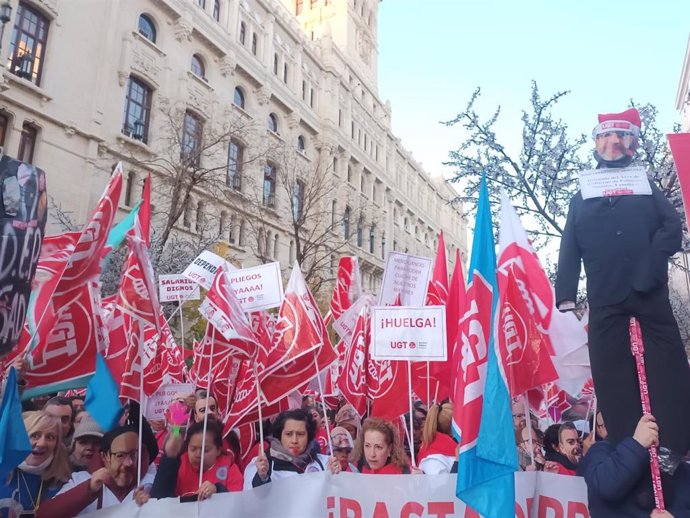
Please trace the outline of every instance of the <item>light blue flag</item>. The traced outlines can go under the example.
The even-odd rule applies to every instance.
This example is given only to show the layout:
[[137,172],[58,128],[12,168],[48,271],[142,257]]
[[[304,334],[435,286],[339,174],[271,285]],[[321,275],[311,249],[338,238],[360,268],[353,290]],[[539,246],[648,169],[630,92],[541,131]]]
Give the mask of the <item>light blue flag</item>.
[[4,482],[9,474],[30,454],[32,449],[22,417],[22,408],[17,386],[16,370],[12,367],[6,381],[6,386],[0,409],[0,481]]
[[87,385],[86,390],[85,408],[104,432],[109,431],[115,427],[119,420],[123,412],[119,397],[119,388],[112,376],[101,353],[97,353],[95,373]]
[[481,419],[476,443],[460,453],[459,460],[456,493],[459,499],[487,518],[515,518],[515,491],[514,474],[518,467],[509,393],[506,380],[500,370],[493,333],[498,297],[498,286],[496,276],[496,266],[495,247],[486,179],[482,177],[469,273],[469,283],[475,274],[481,276],[493,290],[491,329],[487,352],[487,366]]

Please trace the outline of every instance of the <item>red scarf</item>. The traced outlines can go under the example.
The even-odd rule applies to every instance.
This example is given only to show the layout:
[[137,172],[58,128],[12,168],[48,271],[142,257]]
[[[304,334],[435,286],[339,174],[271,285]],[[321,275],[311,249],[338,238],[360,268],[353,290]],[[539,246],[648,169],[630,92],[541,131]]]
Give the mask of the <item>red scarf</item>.
[[432,442],[428,446],[423,444],[419,452],[417,460],[420,462],[426,457],[433,454],[439,454],[451,457],[455,457],[455,451],[457,447],[457,443],[448,435],[444,433],[438,432]]
[[362,469],[362,473],[367,474],[403,474],[403,470],[395,464],[390,463],[378,469],[371,469],[365,464]]
[[[243,488],[243,477],[238,468],[227,454],[221,454],[213,465],[205,471],[202,477],[202,481],[208,481],[214,484],[220,483],[226,487],[228,491],[241,491]],[[181,457],[176,486],[176,496],[192,494],[198,492],[199,478],[199,469],[192,466],[186,451]]]

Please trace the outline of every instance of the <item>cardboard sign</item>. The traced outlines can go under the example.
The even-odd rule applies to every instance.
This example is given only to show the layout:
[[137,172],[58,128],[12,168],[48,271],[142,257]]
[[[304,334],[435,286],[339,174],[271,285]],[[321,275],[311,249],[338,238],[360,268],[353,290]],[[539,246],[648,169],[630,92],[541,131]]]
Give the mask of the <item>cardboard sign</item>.
[[165,420],[165,412],[177,394],[193,394],[195,389],[195,385],[188,383],[169,383],[163,385],[151,396],[146,399],[145,412],[144,414],[147,419],[156,420]]
[[199,300],[200,296],[200,292],[199,285],[187,277],[182,275],[159,275],[159,302],[169,302],[191,300]]
[[652,195],[652,190],[646,172],[646,168],[642,167],[630,167],[619,169],[598,169],[582,171],[579,176],[580,188],[583,199],[602,197],[632,195]]
[[207,290],[211,288],[217,269],[220,265],[224,265],[228,272],[237,269],[221,257],[207,250],[201,253],[185,270],[182,275],[199,284]]
[[421,307],[425,304],[428,284],[433,262],[431,258],[415,256],[398,252],[389,252],[383,277],[378,304],[384,306],[393,304],[399,294],[403,306]]
[[378,360],[446,361],[447,357],[445,306],[430,306],[418,308],[417,307],[372,307],[371,341],[372,345],[371,354],[373,359]]
[[340,318],[333,322],[333,328],[341,339],[348,343],[349,343],[356,324],[357,319],[362,308],[367,305],[373,306],[375,302],[373,295],[369,294],[363,294],[346,311],[342,314]]
[[254,267],[234,270],[228,273],[231,285],[242,308],[246,312],[268,309],[280,306],[283,299],[283,288],[279,262],[275,262]]

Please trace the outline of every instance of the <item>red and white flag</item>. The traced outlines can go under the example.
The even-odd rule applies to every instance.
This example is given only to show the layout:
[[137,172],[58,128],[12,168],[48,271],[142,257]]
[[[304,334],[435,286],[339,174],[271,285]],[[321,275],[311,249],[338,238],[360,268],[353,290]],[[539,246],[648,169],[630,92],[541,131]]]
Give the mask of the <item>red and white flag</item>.
[[208,292],[207,296],[200,306],[199,311],[225,340],[219,343],[232,349],[232,354],[251,358],[256,355],[257,341],[251,327],[231,285],[230,280],[226,273],[225,268],[221,265],[217,269],[211,288]]
[[362,293],[361,278],[359,266],[357,257],[351,256],[341,256],[339,262],[334,289],[330,303],[330,318],[334,321],[339,319],[342,315]]
[[353,333],[350,345],[346,350],[344,363],[338,377],[337,384],[343,397],[356,409],[360,416],[365,416],[368,392],[367,381],[368,353],[370,341],[369,316],[369,307],[364,307],[360,312]]
[[[456,255],[454,268],[449,288],[449,294],[446,309],[447,334],[448,346],[448,360],[445,362],[434,362],[439,364],[438,366],[432,365],[432,373],[440,380],[439,395],[438,399],[442,400],[453,395],[458,370],[454,362],[456,357],[456,349],[458,346],[458,332],[459,324],[466,298],[466,288],[463,271],[463,267],[459,250],[456,249]],[[447,382],[447,388],[442,384]],[[460,354],[458,350],[458,358]]]

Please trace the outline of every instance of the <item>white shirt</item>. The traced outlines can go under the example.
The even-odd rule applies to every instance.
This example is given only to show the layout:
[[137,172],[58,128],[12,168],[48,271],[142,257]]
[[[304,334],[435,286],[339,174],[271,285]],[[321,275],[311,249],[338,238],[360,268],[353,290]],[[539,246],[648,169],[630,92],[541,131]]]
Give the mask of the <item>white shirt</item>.
[[[252,481],[257,472],[256,465],[256,461],[259,457],[254,457],[245,468],[244,477],[244,490],[253,489]],[[306,466],[304,473],[325,471],[330,457],[321,454],[317,454],[317,457],[321,464],[318,462],[314,461]],[[273,460],[271,460],[270,473],[270,477],[271,481],[301,474],[295,471],[291,471],[275,470],[273,464]]]
[[431,474],[450,473],[453,465],[457,458],[441,454],[432,454],[425,457],[419,464],[419,468],[426,474]]

